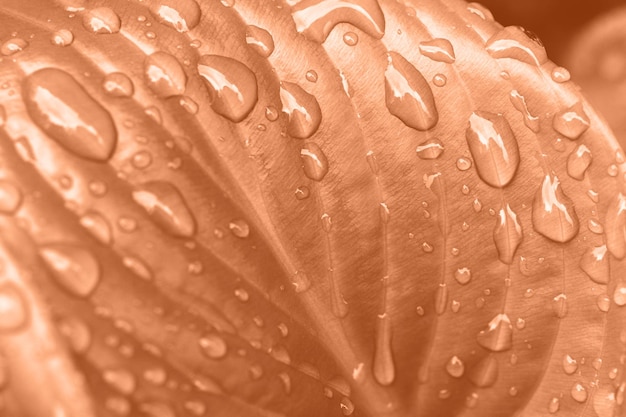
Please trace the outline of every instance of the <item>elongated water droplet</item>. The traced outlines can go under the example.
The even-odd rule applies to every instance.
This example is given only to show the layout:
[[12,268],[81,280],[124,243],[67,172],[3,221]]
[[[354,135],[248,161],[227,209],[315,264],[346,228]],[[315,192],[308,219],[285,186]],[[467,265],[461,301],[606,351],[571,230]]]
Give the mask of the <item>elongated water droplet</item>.
[[250,226],[245,220],[241,219],[235,219],[230,221],[228,227],[232,234],[237,237],[242,239],[247,238],[250,234]]
[[144,77],[148,86],[157,96],[165,98],[176,95],[182,95],[185,91],[187,77],[184,70],[178,60],[173,56],[167,53],[158,51],[148,56],[144,62]]
[[238,122],[244,119],[252,110],[257,102],[258,97],[257,82],[255,75],[246,65],[234,59],[217,55],[203,55],[200,59],[197,68],[200,75],[205,81],[211,96],[211,106],[215,112],[234,122]]
[[149,9],[156,20],[165,25],[169,26],[182,33],[190,30],[197,26],[200,21],[201,15],[201,10],[197,2],[193,0],[161,0],[153,2]]
[[68,46],[72,44],[74,40],[74,34],[69,30],[65,29],[56,30],[52,35],[50,40],[53,45],[63,47]]
[[103,244],[108,245],[112,243],[112,231],[109,223],[99,212],[91,211],[81,216],[79,222],[86,229],[99,241]]
[[486,49],[489,54],[496,59],[507,58],[514,59],[532,65],[538,66],[547,62],[547,57],[545,49],[542,43],[528,31],[521,27],[517,26],[509,26],[502,29],[491,37],[486,43]]
[[272,35],[266,30],[257,26],[250,25],[246,27],[246,43],[257,53],[261,56],[266,58],[270,56],[274,50],[274,41]]
[[382,38],[385,30],[385,19],[377,0],[344,0],[328,2],[324,2],[317,0],[306,0],[295,3],[291,2],[292,7],[291,12],[297,31],[309,39],[320,43],[324,42],[333,28],[340,22],[347,22],[362,30],[369,35],[377,39]]
[[22,193],[20,189],[12,182],[7,180],[0,180],[0,213],[5,214],[12,214],[16,212],[20,206],[22,202]]
[[419,43],[419,49],[421,54],[433,60],[447,63],[451,63],[455,62],[455,55],[453,47],[449,40],[441,38],[437,38],[429,41],[423,41]]
[[573,202],[565,195],[560,186],[560,181],[556,175],[547,174],[544,178],[541,186],[536,194],[533,202],[532,219],[534,229],[539,233],[548,238],[554,241],[564,243],[575,237],[579,229],[579,221],[574,208]]
[[121,21],[118,15],[109,7],[98,7],[87,11],[83,15],[83,26],[89,31],[96,34],[113,34],[119,32],[121,25]]
[[586,250],[582,256],[579,264],[582,270],[595,282],[603,285],[608,283],[609,277],[609,259],[607,255],[607,246],[605,245],[595,247],[591,247]]
[[525,125],[535,133],[539,132],[540,128],[539,121],[539,117],[531,115],[528,109],[527,104],[524,97],[516,90],[512,90],[510,94],[510,98],[511,102],[514,106],[523,116]]
[[588,398],[588,394],[586,389],[581,383],[577,383],[572,386],[570,393],[572,398],[576,401],[580,403],[584,403],[587,399]]
[[11,331],[19,329],[25,326],[29,320],[29,310],[22,291],[14,284],[10,282],[6,282],[1,284],[0,285],[0,331]]
[[493,233],[493,237],[499,256],[500,261],[506,264],[512,264],[515,253],[523,238],[523,234],[521,225],[518,220],[516,214],[507,203],[505,208],[501,208],[498,214],[498,218]]
[[612,255],[619,259],[623,259],[626,254],[626,197],[620,192],[610,203],[606,213],[605,222],[606,244],[608,249]]
[[378,320],[376,334],[376,346],[373,367],[373,374],[379,384],[386,386],[392,384],[395,379],[395,369],[391,339],[392,335],[391,322],[389,315],[384,313],[378,316]]
[[438,315],[440,315],[444,313],[447,307],[448,297],[448,289],[446,283],[440,283],[436,291],[435,298],[435,310]]
[[477,336],[477,342],[483,347],[494,352],[504,351],[510,349],[512,345],[512,341],[513,329],[509,317],[505,314],[502,313],[495,316],[489,323],[486,329],[480,331]]
[[325,176],[329,168],[328,162],[326,156],[322,150],[317,144],[310,142],[311,143],[306,143],[300,152],[303,163],[304,174],[309,178],[316,181],[321,181]]
[[478,173],[482,180],[491,186],[500,188],[505,186],[513,179],[519,164],[520,159],[517,141],[509,124],[503,116],[485,112],[473,112],[469,120],[469,126],[466,131],[466,139]]
[[6,41],[0,46],[0,54],[4,56],[10,56],[22,51],[28,47],[28,42],[21,38],[14,38]]
[[391,114],[397,117],[407,126],[422,131],[428,130],[434,127],[438,121],[438,113],[430,86],[421,73],[401,55],[395,52],[388,52],[388,65],[385,71],[385,95],[386,105]]
[[117,131],[112,118],[108,111],[95,101],[71,75],[59,69],[47,68],[36,71],[25,78],[23,89],[24,102],[31,118],[43,131],[65,148],[81,157],[98,161],[104,161],[109,159],[115,147],[117,139]]
[[478,361],[471,369],[468,376],[471,383],[478,387],[483,388],[491,386],[496,382],[499,371],[499,366],[496,357],[490,354]]
[[587,146],[581,143],[568,157],[567,164],[567,171],[569,176],[577,180],[583,180],[584,174],[591,163],[592,159],[592,155],[591,152]]
[[558,318],[562,318],[566,316],[568,311],[567,300],[567,296],[562,293],[553,298],[552,303],[552,308],[554,313]]
[[118,72],[107,74],[104,78],[102,86],[105,92],[109,95],[115,97],[129,97],[133,95],[134,91],[134,86],[130,78],[126,74]]
[[560,408],[560,402],[559,398],[555,397],[552,397],[548,404],[548,411],[550,414],[554,414],[558,412]]
[[281,82],[280,93],[280,97],[282,104],[282,111],[288,115],[288,120],[287,133],[292,137],[302,139],[308,138],[316,132],[321,122],[322,116],[320,107],[315,97],[307,92],[298,85],[290,82]]
[[196,227],[195,220],[179,190],[173,184],[163,181],[152,181],[141,185],[132,194],[134,200],[145,209],[154,221],[165,231],[175,236],[182,237],[190,237],[194,235]]
[[198,341],[202,354],[211,359],[219,359],[224,357],[228,351],[226,343],[222,337],[216,334],[207,334],[199,339]]
[[100,280],[100,267],[98,261],[92,253],[84,248],[68,244],[50,244],[40,248],[39,253],[49,268],[51,273],[59,285],[68,292],[76,296],[83,297],[87,297],[94,291]]
[[417,146],[416,151],[417,154],[420,159],[429,160],[437,159],[444,151],[444,147],[442,143],[439,139],[433,138],[434,139],[429,139],[423,142]]
[[459,378],[463,375],[465,370],[465,366],[462,360],[455,355],[451,357],[447,363],[445,368],[449,375],[455,378]]
[[584,110],[581,102],[578,102],[558,113],[553,116],[553,128],[562,135],[572,140],[578,139],[590,126],[590,120]]

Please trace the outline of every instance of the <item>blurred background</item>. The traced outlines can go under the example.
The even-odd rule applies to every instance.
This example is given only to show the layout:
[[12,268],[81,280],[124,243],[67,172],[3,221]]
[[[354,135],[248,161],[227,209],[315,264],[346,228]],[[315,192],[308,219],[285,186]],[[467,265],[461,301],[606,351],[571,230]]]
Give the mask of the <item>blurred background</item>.
[[544,44],[551,60],[571,71],[573,81],[580,85],[585,95],[595,108],[610,124],[623,148],[626,148],[626,0],[483,0],[479,2],[489,8],[497,21],[504,25],[520,25],[537,34]]

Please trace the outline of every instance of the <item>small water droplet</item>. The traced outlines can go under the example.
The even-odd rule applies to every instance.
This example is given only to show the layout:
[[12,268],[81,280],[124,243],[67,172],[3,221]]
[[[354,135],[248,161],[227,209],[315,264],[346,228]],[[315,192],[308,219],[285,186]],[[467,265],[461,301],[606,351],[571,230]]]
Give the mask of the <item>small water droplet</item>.
[[321,109],[315,97],[307,92],[298,85],[293,83],[282,81],[280,89],[280,97],[282,104],[282,111],[288,115],[288,120],[287,133],[292,137],[300,139],[305,139],[310,137],[317,131],[322,119]]
[[145,169],[151,165],[152,161],[152,157],[151,152],[143,150],[145,151],[140,151],[134,154],[131,159],[131,163],[134,168],[141,170]]
[[472,160],[468,158],[463,157],[459,157],[456,162],[456,167],[461,171],[466,171],[471,168],[472,164]]
[[316,83],[318,79],[318,75],[316,71],[314,70],[308,70],[305,75],[305,77],[309,82]]
[[434,76],[433,77],[432,81],[434,85],[438,87],[442,87],[446,85],[447,83],[447,77],[443,74],[439,73]]
[[611,177],[615,177],[618,175],[619,171],[619,169],[616,164],[610,164],[607,169],[607,174]]
[[568,175],[575,179],[579,180],[583,180],[584,174],[592,161],[592,156],[591,152],[587,146],[581,143],[568,157],[567,164],[567,169]]
[[327,173],[329,168],[328,161],[323,151],[316,143],[310,142],[304,145],[300,152],[303,163],[304,174],[309,178],[316,181],[321,181]]
[[490,354],[478,361],[471,369],[468,376],[471,383],[478,387],[485,388],[493,385],[497,379],[499,370],[499,366],[496,357]]
[[45,68],[30,74],[24,81],[23,90],[24,101],[31,119],[47,134],[65,148],[81,157],[98,161],[104,161],[109,159],[115,147],[117,139],[117,131],[110,114],[84,90],[82,86],[69,74],[59,69]]
[[232,234],[237,237],[243,239],[248,237],[250,233],[250,228],[248,224],[245,220],[241,219],[237,219],[230,221],[228,226]]
[[174,236],[181,237],[190,237],[195,234],[196,226],[195,220],[192,214],[180,192],[174,185],[168,182],[156,180],[142,184],[131,194],[135,202],[145,209],[155,223],[165,231]]
[[569,81],[571,77],[569,72],[566,68],[558,66],[557,66],[553,68],[551,72],[551,76],[552,80],[558,83],[563,83]]
[[572,398],[576,401],[580,403],[584,403],[587,399],[588,396],[586,388],[580,383],[577,383],[572,386],[570,393]]
[[29,320],[29,309],[28,311],[26,300],[20,289],[11,282],[6,282],[0,285],[0,331],[14,331],[26,325]]
[[81,247],[68,244],[51,244],[40,247],[39,254],[45,262],[56,281],[63,289],[76,296],[81,297],[87,297],[94,291],[100,280],[100,267],[96,258],[91,252]]
[[310,195],[310,189],[306,186],[301,186],[296,189],[295,194],[295,195],[298,200],[302,200],[307,199]]
[[623,306],[626,305],[626,285],[624,282],[620,282],[616,287],[614,292],[613,299],[614,303],[619,306]]
[[462,360],[455,355],[451,357],[447,363],[445,368],[449,375],[455,378],[459,378],[463,375],[465,370],[465,366]]
[[234,122],[240,122],[251,112],[257,102],[258,93],[256,76],[248,67],[241,62],[228,57],[216,55],[204,55],[200,58],[197,68],[199,74],[203,78],[211,96],[211,106],[215,112]]
[[548,404],[548,411],[550,414],[554,414],[558,412],[560,408],[560,402],[559,398],[555,397],[552,397]]
[[475,198],[472,203],[474,211],[478,213],[479,212],[482,210],[482,204],[478,198]]
[[99,213],[94,211],[90,211],[81,216],[79,222],[90,234],[103,244],[108,245],[112,243],[112,231],[109,222]]
[[577,102],[571,106],[555,114],[553,118],[553,127],[557,132],[571,140],[576,140],[590,127],[590,120],[584,110],[581,102]]
[[577,361],[568,354],[566,354],[563,358],[562,364],[564,372],[569,375],[575,373],[578,368],[578,365]]
[[509,317],[505,314],[502,313],[495,316],[489,323],[486,328],[480,331],[477,336],[477,342],[483,347],[494,352],[499,352],[507,350],[511,348],[513,331]]
[[432,253],[434,249],[432,245],[427,242],[423,242],[422,245],[422,250],[426,253]]
[[593,406],[594,410],[598,417],[612,417],[618,415],[616,412],[616,406],[617,404],[615,392],[610,387],[604,387],[606,388],[601,388],[594,393],[593,398]]
[[92,339],[91,331],[87,324],[82,320],[76,317],[66,317],[61,320],[58,325],[59,330],[67,340],[74,353],[85,353],[91,345]]
[[257,26],[250,25],[246,27],[246,43],[257,53],[261,56],[265,58],[269,57],[274,50],[274,41],[272,35],[266,30]]
[[519,164],[520,159],[517,141],[507,121],[503,116],[485,112],[473,112],[469,120],[469,126],[466,131],[466,139],[468,144],[479,175],[488,185],[499,188],[506,186],[513,179]]
[[131,256],[124,256],[122,259],[122,264],[136,275],[142,279],[146,281],[152,281],[152,273],[148,266],[141,260],[135,257]]
[[611,301],[609,296],[605,294],[602,294],[598,296],[596,300],[596,304],[598,308],[601,312],[608,312],[610,308],[610,301]]
[[465,267],[461,268],[459,268],[455,271],[454,276],[457,282],[462,285],[465,285],[470,282],[471,278],[471,272],[469,268]]
[[478,403],[478,399],[479,397],[477,393],[473,392],[467,396],[465,400],[465,405],[468,409],[472,409],[476,407]]
[[518,220],[516,214],[507,203],[505,208],[500,209],[497,221],[493,233],[493,237],[498,253],[500,261],[506,264],[511,264],[515,255],[517,249],[521,243],[523,238],[523,234],[521,225]]
[[121,21],[119,16],[109,7],[98,7],[87,11],[83,15],[83,26],[89,31],[96,34],[113,34],[119,32],[121,27]]
[[193,0],[162,0],[153,3],[150,7],[150,11],[157,21],[176,30],[181,33],[186,32],[197,26],[200,21],[201,15],[201,10],[197,2]]
[[135,391],[136,387],[136,380],[134,376],[130,371],[123,369],[107,369],[103,371],[102,376],[104,381],[108,383],[112,387],[121,393],[125,395],[131,395]]
[[216,334],[207,334],[199,339],[198,343],[201,350],[202,354],[211,359],[220,359],[224,357],[227,353],[227,345],[223,338]]
[[63,47],[68,46],[72,44],[74,40],[74,34],[69,30],[65,29],[61,29],[52,33],[51,39],[50,40],[53,45]]
[[569,241],[575,237],[579,230],[579,221],[574,208],[573,202],[562,191],[558,177],[552,174],[547,174],[544,178],[541,186],[536,193],[533,203],[532,216],[533,227],[537,232],[550,239],[556,242],[564,243]]
[[145,81],[150,89],[158,96],[164,98],[184,94],[187,78],[185,72],[178,60],[173,56],[164,52],[158,51],[148,56],[145,60],[143,69]]
[[6,56],[10,56],[22,51],[28,47],[28,42],[21,38],[13,38],[4,42],[0,47],[0,54]]
[[343,39],[344,43],[349,46],[354,46],[358,44],[358,40],[359,40],[358,36],[355,32],[349,31],[345,33],[344,32]]
[[437,38],[427,41],[423,41],[419,43],[419,49],[421,54],[433,60],[450,64],[455,62],[455,56],[454,49],[449,40],[441,38]]
[[493,57],[497,59],[506,58],[514,59],[532,65],[538,66],[546,63],[548,59],[543,44],[530,32],[519,26],[509,26],[502,29],[491,37],[486,43],[485,47],[488,53]]
[[387,107],[390,113],[400,119],[405,125],[423,132],[434,127],[438,120],[438,114],[431,88],[421,73],[401,55],[393,51],[388,53],[388,65],[385,71],[385,98]]
[[237,299],[242,302],[247,302],[249,299],[249,294],[245,289],[241,288],[237,288],[236,290],[235,288],[234,294]]
[[116,72],[107,74],[104,78],[102,86],[105,92],[109,95],[115,97],[129,97],[133,95],[134,91],[134,86],[131,79],[125,74],[120,72]]
[[568,311],[567,300],[567,296],[562,293],[553,298],[552,303],[552,308],[554,313],[556,317],[561,318],[565,317]]
[[421,306],[417,306],[416,308],[416,312],[419,316],[423,316],[425,313],[424,308]]

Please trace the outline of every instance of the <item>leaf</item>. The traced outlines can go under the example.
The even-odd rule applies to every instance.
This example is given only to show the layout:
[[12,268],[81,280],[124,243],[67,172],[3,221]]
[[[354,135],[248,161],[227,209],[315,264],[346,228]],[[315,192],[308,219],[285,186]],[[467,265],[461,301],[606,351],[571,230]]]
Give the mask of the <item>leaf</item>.
[[8,416],[177,416],[181,415],[250,416],[450,416],[623,415],[626,282],[624,278],[623,153],[610,132],[560,68],[546,59],[541,42],[519,27],[501,28],[484,7],[455,0],[329,2],[317,0],[284,3],[196,1],[4,1],[0,14],[5,41],[0,69],[0,174],[0,379],[3,413]]

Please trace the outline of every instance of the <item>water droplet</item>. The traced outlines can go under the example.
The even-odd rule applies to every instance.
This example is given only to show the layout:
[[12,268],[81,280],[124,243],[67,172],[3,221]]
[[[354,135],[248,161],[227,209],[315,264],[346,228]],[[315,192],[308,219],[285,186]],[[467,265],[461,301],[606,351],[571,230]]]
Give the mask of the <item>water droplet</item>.
[[578,102],[573,105],[554,115],[553,120],[553,127],[557,132],[571,140],[577,139],[590,127],[590,120],[584,110],[581,102]]
[[81,354],[86,352],[90,346],[92,341],[92,335],[90,329],[84,321],[76,317],[66,317],[61,320],[58,325],[59,330],[67,340],[73,352]]
[[0,285],[0,331],[11,331],[16,330],[26,325],[29,319],[29,313],[24,296],[19,288],[10,282],[6,282]]
[[248,237],[250,233],[250,228],[248,224],[245,220],[241,219],[236,219],[229,222],[229,228],[232,234],[237,237],[243,239]]
[[300,139],[308,138],[316,132],[321,122],[322,116],[320,107],[315,97],[307,92],[298,85],[293,83],[282,81],[280,89],[280,97],[282,104],[282,111],[288,115],[288,120],[287,133],[292,137]]
[[304,174],[309,178],[316,181],[321,181],[327,173],[329,168],[328,161],[323,151],[316,143],[310,142],[304,145],[300,152],[303,163]]
[[157,21],[176,30],[181,33],[186,32],[197,26],[200,21],[201,15],[201,10],[198,4],[193,0],[161,0],[153,3],[150,7],[150,11]]
[[502,29],[491,37],[486,43],[486,49],[489,54],[496,59],[507,58],[514,59],[532,65],[541,65],[547,62],[548,58],[544,47],[536,37],[529,36],[530,32],[519,26],[509,26]]
[[520,160],[518,144],[509,124],[503,116],[485,112],[473,112],[469,120],[469,126],[466,131],[466,139],[476,166],[477,171],[482,180],[491,186],[500,188],[505,186],[513,179]]
[[308,70],[305,75],[305,77],[309,82],[316,83],[318,79],[318,75],[316,71],[314,70]]
[[419,49],[421,54],[433,60],[450,64],[455,62],[455,55],[453,47],[449,40],[441,38],[437,38],[427,41],[423,41],[419,43]]
[[246,43],[257,53],[261,56],[265,58],[269,57],[274,50],[274,41],[272,35],[266,30],[257,26],[250,25],[246,27]]
[[579,221],[574,208],[573,202],[565,195],[560,186],[560,182],[557,176],[552,174],[547,174],[535,196],[533,203],[532,218],[533,226],[536,231],[546,237],[556,242],[564,243],[569,241],[575,237],[579,229]]
[[616,287],[614,292],[613,299],[614,303],[618,306],[622,306],[626,305],[626,285],[624,282],[620,282]]
[[109,7],[98,7],[87,11],[83,15],[83,26],[89,31],[96,34],[113,34],[119,32],[121,27],[121,21],[119,16]]
[[120,217],[117,222],[118,225],[121,231],[128,233],[131,233],[135,231],[137,227],[137,222],[134,218],[128,217]]
[[567,169],[568,175],[575,179],[579,180],[583,180],[584,174],[591,163],[592,159],[592,154],[585,144],[580,144],[569,156],[567,162]]
[[471,383],[478,387],[485,388],[493,385],[497,380],[499,369],[498,363],[496,357],[490,354],[483,358],[472,367],[468,375]]
[[461,171],[466,171],[471,168],[472,164],[472,160],[468,158],[463,157],[459,157],[456,162],[456,167]]
[[466,285],[471,279],[471,272],[469,268],[465,267],[461,268],[459,268],[455,271],[454,276],[457,282],[462,285]]
[[152,162],[152,157],[151,152],[143,150],[145,151],[140,151],[134,154],[131,159],[131,163],[134,168],[142,170],[150,166]]
[[343,35],[343,40],[346,45],[350,46],[354,46],[358,44],[359,39],[357,34],[353,32],[349,31]]
[[5,214],[12,214],[16,212],[20,206],[22,202],[22,193],[20,189],[12,182],[7,180],[0,180],[0,213]]
[[493,232],[493,237],[499,256],[500,261],[506,264],[512,264],[515,253],[523,238],[523,234],[521,225],[518,221],[516,214],[507,203],[505,208],[500,209],[497,222]]
[[292,3],[291,13],[296,26],[297,31],[309,39],[320,43],[324,42],[333,28],[340,22],[347,22],[360,29],[369,35],[377,39],[382,38],[385,30],[385,19],[377,0],[354,0],[349,2],[342,1],[332,2],[309,1]]
[[386,386],[392,384],[395,379],[395,369],[391,339],[392,336],[391,321],[389,316],[386,312],[381,315],[378,315],[378,320],[376,332],[376,346],[373,365],[373,374],[379,384]]
[[432,160],[437,158],[443,153],[444,149],[443,145],[439,139],[434,138],[432,139],[428,139],[420,144],[416,149],[416,153],[420,159],[428,160]]
[[566,354],[563,358],[562,364],[564,372],[569,375],[575,373],[578,368],[578,365],[577,361],[568,354]]
[[247,302],[249,299],[249,294],[245,289],[241,288],[237,288],[236,290],[235,288],[234,294],[237,299],[242,302]]
[[53,33],[50,40],[53,45],[63,47],[71,45],[73,43],[74,37],[73,33],[69,30],[65,29],[61,29],[54,32]]
[[178,60],[173,56],[167,53],[158,51],[150,55],[145,59],[143,68],[145,81],[150,89],[159,97],[165,98],[177,95],[182,95],[185,91],[187,77],[184,70]]
[[618,175],[619,171],[619,169],[616,164],[610,164],[607,169],[607,174],[611,177],[615,177]]
[[443,74],[439,73],[434,76],[433,77],[432,81],[434,85],[438,87],[442,87],[446,85],[447,81],[447,77]]
[[99,212],[91,211],[80,217],[79,223],[94,237],[103,244],[108,245],[112,243],[112,231],[109,223]]
[[211,359],[218,359],[223,358],[226,354],[228,349],[226,343],[223,338],[216,334],[207,334],[199,339],[199,345],[202,353],[206,356]]
[[555,397],[553,397],[548,404],[548,411],[550,414],[554,414],[558,412],[560,408],[560,402],[559,398]]
[[611,254],[619,259],[623,259],[626,254],[626,197],[620,192],[611,202],[607,210],[605,218],[606,244]]
[[157,180],[145,183],[139,186],[132,194],[134,201],[146,210],[154,222],[164,230],[174,236],[181,237],[190,237],[194,235],[196,228],[195,220],[183,197],[178,189],[171,183]]
[[256,78],[253,72],[244,64],[234,59],[217,55],[203,55],[200,59],[197,68],[200,75],[206,82],[211,98],[211,106],[215,112],[227,118],[233,122],[240,122],[251,112],[257,102],[258,95]]
[[488,21],[493,21],[494,18],[490,10],[489,10],[483,5],[479,3],[475,2],[470,2],[472,3],[468,3],[467,8],[468,11],[478,16],[482,19]]
[[6,56],[10,56],[17,53],[22,51],[27,48],[29,44],[26,40],[19,38],[14,38],[6,41],[0,46],[0,54]]
[[478,198],[475,198],[472,203],[474,211],[477,213],[481,211],[482,209],[482,204]]
[[440,283],[436,291],[435,298],[435,310],[438,315],[440,315],[444,313],[447,307],[448,295],[448,289],[446,283]]
[[121,393],[125,395],[131,395],[135,391],[136,387],[136,380],[134,376],[130,371],[123,369],[108,369],[103,371],[103,378],[108,384]]
[[566,316],[568,311],[567,300],[567,296],[562,293],[553,298],[552,303],[552,308],[554,313],[558,318],[562,318]]
[[551,72],[551,76],[552,80],[558,83],[561,83],[569,81],[571,77],[569,72],[566,68],[558,66],[555,66]]
[[582,256],[579,264],[582,270],[595,282],[604,285],[608,283],[609,277],[609,259],[607,256],[607,246],[605,245],[595,247],[591,247],[586,250]]
[[609,296],[605,294],[602,294],[597,297],[596,304],[598,308],[601,312],[608,312],[610,308],[610,301],[611,301]]
[[422,245],[422,250],[426,253],[432,253],[434,249],[432,245],[427,242],[423,242]]
[[494,352],[499,352],[507,350],[511,348],[513,331],[509,317],[505,314],[502,313],[495,316],[489,323],[486,329],[480,331],[477,336],[477,342],[483,347]]
[[612,417],[618,415],[616,412],[616,399],[615,392],[610,388],[599,388],[593,396],[593,407],[598,417]]
[[586,401],[588,396],[586,388],[580,383],[577,383],[572,386],[570,393],[572,398],[576,401],[580,403],[582,403]]
[[353,413],[355,408],[353,403],[349,398],[345,397],[343,397],[340,402],[340,407],[343,415],[348,416],[349,416]]
[[39,253],[49,268],[51,273],[59,285],[73,295],[81,297],[87,297],[94,291],[100,280],[100,267],[97,260],[91,252],[81,247],[67,244],[50,244],[40,248]]
[[516,321],[516,327],[518,330],[522,330],[525,328],[526,324],[526,320],[520,317]]
[[446,370],[450,376],[455,378],[459,378],[463,375],[465,370],[465,366],[462,360],[456,356],[452,356],[446,364]]
[[144,262],[137,258],[132,256],[124,256],[122,259],[122,264],[136,275],[146,281],[152,280],[152,273],[148,266]]
[[514,106],[524,117],[524,121],[525,125],[535,133],[539,132],[540,128],[539,121],[539,117],[532,116],[529,111],[524,97],[516,90],[512,90],[510,94],[510,98],[511,102]]
[[395,52],[388,52],[388,65],[385,71],[385,98],[387,107],[391,114],[397,117],[407,126],[422,131],[428,130],[434,127],[438,120],[438,114],[431,88],[421,73],[401,55]]
[[473,392],[467,396],[465,400],[465,405],[468,409],[472,409],[475,408],[478,403],[478,399],[479,397],[477,393]]
[[65,148],[84,158],[102,161],[109,159],[115,147],[117,139],[117,131],[110,114],[84,90],[82,86],[69,74],[59,69],[47,68],[36,71],[29,75],[24,82],[24,101],[29,114],[33,121],[47,134]]
[[134,86],[131,79],[127,75],[123,73],[117,72],[107,74],[104,78],[102,86],[105,92],[109,95],[113,97],[129,97],[133,95],[134,91]]
[[295,194],[295,195],[298,200],[303,200],[309,197],[310,195],[310,189],[306,186],[301,186],[296,189]]

